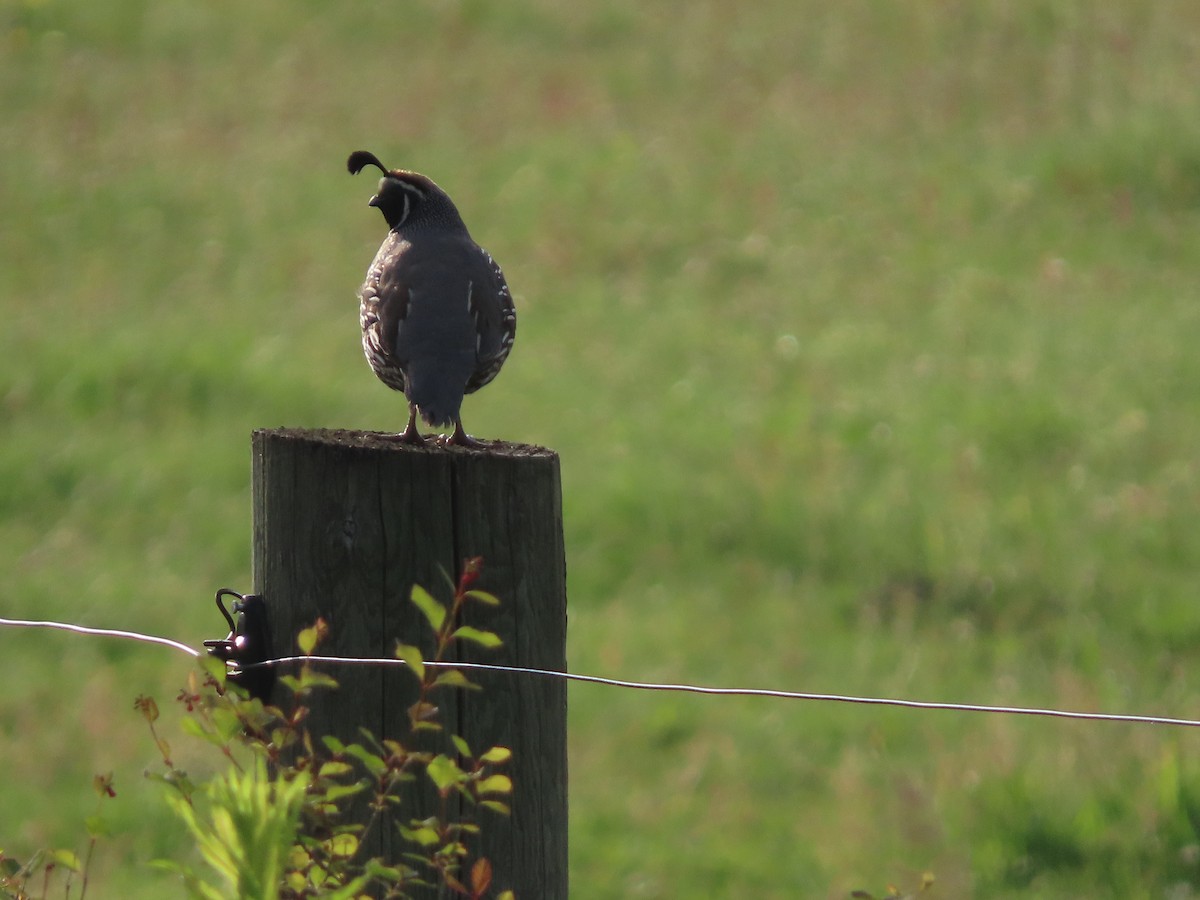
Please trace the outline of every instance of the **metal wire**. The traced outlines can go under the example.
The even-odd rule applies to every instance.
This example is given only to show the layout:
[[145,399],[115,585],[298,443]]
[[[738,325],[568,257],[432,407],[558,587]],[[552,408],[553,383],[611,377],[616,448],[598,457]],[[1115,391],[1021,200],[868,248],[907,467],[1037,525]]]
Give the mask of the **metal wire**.
[[194,649],[185,644],[167,638],[130,631],[95,628],[68,623],[0,618],[0,626],[36,627],[62,630],[92,636],[101,636],[127,639],[170,647],[195,657],[202,656],[201,652]]
[[[644,682],[537,668],[466,662],[433,662],[426,660],[424,666],[511,673],[545,677],[638,690],[703,694],[707,695],[761,697],[935,710],[1018,715],[1191,727],[1200,727],[1200,720],[1148,715],[1115,714],[1028,707],[1017,707],[869,697],[836,694],[749,688],[730,688],[674,683]],[[292,656],[257,663],[247,667],[309,662],[345,665],[405,665],[400,659],[315,656]]]
[[[424,661],[427,666],[565,679],[571,681],[645,691],[680,692],[707,695],[759,697],[919,709],[1015,715],[1188,727],[1200,727],[1200,720],[1150,715],[1135,715],[1037,708],[926,701],[767,689],[717,687],[676,683],[663,683],[618,679],[539,668],[480,663]],[[32,627],[56,629],[91,636],[106,636],[165,646],[199,658],[202,653],[184,644],[167,638],[128,631],[94,628],[67,623],[0,618],[0,626]],[[401,659],[322,656],[288,656],[244,666],[244,669],[292,664],[321,663],[336,665],[406,665]]]

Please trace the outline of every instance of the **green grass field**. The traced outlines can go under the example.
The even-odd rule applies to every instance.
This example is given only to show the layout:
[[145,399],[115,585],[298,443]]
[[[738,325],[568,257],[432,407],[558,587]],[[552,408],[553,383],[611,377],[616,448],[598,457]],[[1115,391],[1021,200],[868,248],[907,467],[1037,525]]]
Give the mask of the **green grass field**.
[[[249,431],[279,425],[399,430],[406,411],[360,358],[355,292],[385,226],[366,202],[375,181],[346,175],[344,157],[358,147],[432,176],[454,196],[477,238],[501,261],[518,300],[520,335],[503,374],[464,408],[472,433],[553,446],[562,458],[574,670],[629,678],[1184,716],[1200,716],[1200,102],[1200,6],[1183,0],[720,3],[434,0],[395,4],[1,1],[0,42],[0,614],[142,629],[195,643],[221,632],[210,602],[217,586],[250,587]],[[933,897],[1186,897],[1200,895],[1200,733],[1174,728],[643,693],[571,687],[571,890],[573,898],[840,897],[937,876]],[[93,773],[113,771],[118,792],[96,866],[95,897],[183,896],[148,860],[194,852],[142,773],[157,757],[132,700],[148,692],[169,708],[188,664],[169,651],[54,634],[0,630],[0,846],[12,853],[83,841]],[[187,739],[164,726],[185,761]]]

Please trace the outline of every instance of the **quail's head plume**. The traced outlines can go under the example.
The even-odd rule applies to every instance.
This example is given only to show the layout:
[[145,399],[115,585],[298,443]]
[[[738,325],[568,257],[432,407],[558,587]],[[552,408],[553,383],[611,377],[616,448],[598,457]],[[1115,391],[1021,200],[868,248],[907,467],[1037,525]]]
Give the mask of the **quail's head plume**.
[[359,297],[363,350],[373,371],[386,385],[405,394],[409,404],[409,422],[397,439],[422,444],[417,425],[418,414],[430,427],[454,427],[449,444],[479,446],[462,428],[461,406],[464,396],[489,383],[498,373],[512,347],[516,325],[515,309],[503,273],[489,254],[473,241],[452,199],[426,176],[406,170],[387,170],[373,153],[359,150],[351,154],[346,165],[352,175],[371,165],[384,172],[370,204],[381,211],[390,229],[367,272]]

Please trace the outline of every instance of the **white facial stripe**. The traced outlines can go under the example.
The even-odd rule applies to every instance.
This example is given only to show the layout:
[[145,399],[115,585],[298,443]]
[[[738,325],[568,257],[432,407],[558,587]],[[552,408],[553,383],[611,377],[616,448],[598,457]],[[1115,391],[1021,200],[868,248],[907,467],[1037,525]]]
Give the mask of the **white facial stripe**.
[[380,179],[378,187],[378,192],[384,192],[387,188],[404,190],[404,192],[409,193],[422,200],[426,199],[426,192],[412,183],[403,179],[394,177],[389,175]]
[[426,197],[426,193],[412,183],[399,178],[388,176],[381,181],[380,189],[382,189],[385,183],[389,183],[393,186],[413,195],[423,201]]

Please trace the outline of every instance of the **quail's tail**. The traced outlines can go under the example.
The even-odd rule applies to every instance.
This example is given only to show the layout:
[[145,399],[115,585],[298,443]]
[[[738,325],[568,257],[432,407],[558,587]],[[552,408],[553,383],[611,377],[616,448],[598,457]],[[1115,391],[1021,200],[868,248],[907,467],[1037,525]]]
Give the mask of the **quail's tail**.
[[466,384],[475,364],[474,354],[469,351],[411,360],[408,368],[406,393],[410,401],[416,405],[423,420],[432,427],[441,428],[455,424],[459,417]]

